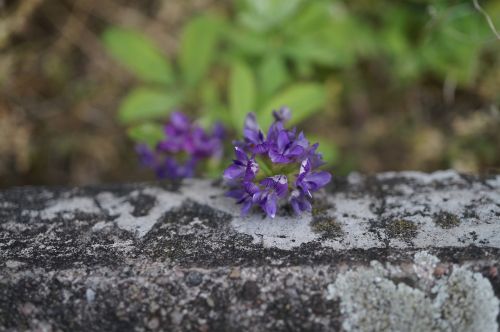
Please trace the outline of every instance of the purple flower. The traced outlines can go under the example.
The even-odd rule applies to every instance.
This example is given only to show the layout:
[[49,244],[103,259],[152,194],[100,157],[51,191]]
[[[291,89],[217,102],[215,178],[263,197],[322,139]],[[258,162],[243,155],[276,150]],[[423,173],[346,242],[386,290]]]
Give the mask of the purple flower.
[[298,214],[305,211],[310,211],[312,208],[311,204],[308,199],[300,190],[296,189],[291,192],[289,199],[289,201],[295,213]]
[[301,191],[305,195],[312,198],[312,193],[318,190],[330,182],[331,178],[331,173],[324,171],[320,171],[312,172],[311,163],[308,158],[302,162],[300,167],[300,171],[296,181],[296,185]]
[[322,154],[317,152],[316,151],[320,144],[316,143],[306,149],[306,158],[310,161],[311,165],[312,168],[315,169],[323,165],[324,165]]
[[258,125],[256,119],[255,114],[249,113],[246,118],[245,121],[243,133],[246,146],[251,152],[259,154],[266,153],[268,150],[264,134]]
[[195,169],[197,164],[197,161],[194,157],[184,162],[179,162],[171,157],[165,157],[161,164],[155,169],[156,175],[159,179],[179,179],[193,177],[195,173]]
[[258,125],[254,114],[248,114],[244,126],[244,142],[235,142],[235,153],[236,157],[233,162],[224,172],[224,177],[231,189],[227,192],[227,196],[236,199],[236,203],[242,205],[242,215],[246,214],[254,207],[259,207],[271,218],[275,217],[281,203],[289,203],[297,214],[311,210],[311,202],[313,193],[325,186],[331,179],[331,174],[325,171],[320,171],[316,169],[323,164],[321,154],[317,152],[318,143],[311,145],[302,132],[297,135],[296,129],[286,129],[283,124],[290,119],[290,110],[285,107],[272,113],[275,120],[265,135]]
[[154,150],[143,144],[139,144],[136,148],[141,164],[153,170],[158,178],[163,179],[180,179],[194,176],[199,163],[210,158],[221,158],[223,145],[222,140],[225,134],[224,128],[218,123],[214,128],[213,133],[209,133],[197,125],[192,123],[187,116],[179,112],[173,112],[164,127],[165,138],[158,143]]
[[233,164],[228,167],[224,172],[224,179],[231,181],[250,181],[254,179],[259,169],[258,165],[253,157],[248,157],[244,150],[239,147],[235,147],[236,159],[233,160]]
[[300,145],[300,141],[294,139],[285,129],[279,132],[276,142],[269,151],[269,157],[273,163],[289,163],[295,160],[304,154],[305,150],[303,146]]
[[247,215],[253,205],[253,199],[254,195],[258,193],[260,189],[256,185],[251,182],[245,182],[238,188],[231,190],[226,193],[226,196],[236,199],[237,201],[236,203],[242,205],[241,211],[242,215]]
[[193,127],[189,136],[185,141],[185,150],[192,155],[199,159],[208,158],[214,155],[220,155],[222,151],[222,139],[214,135],[210,135],[200,127]]
[[278,205],[278,200],[286,196],[288,189],[288,178],[284,175],[275,175],[275,176],[266,178],[261,181],[262,188],[254,194],[252,199],[254,204],[258,204],[266,213],[266,214],[272,218],[274,218],[276,214]]
[[282,107],[277,111],[273,111],[273,116],[276,122],[287,122],[291,117],[291,110],[287,107]]
[[213,134],[212,132],[213,137],[218,139],[221,140],[225,138],[226,136],[226,130],[222,123],[218,122],[216,122],[213,129]]
[[178,112],[173,112],[170,117],[170,121],[165,124],[164,129],[167,139],[163,140],[158,143],[158,149],[165,152],[176,153],[181,151],[184,149],[191,130],[191,125],[187,116],[182,113]]
[[135,149],[140,161],[141,165],[152,168],[157,164],[157,159],[155,153],[145,144],[138,144]]

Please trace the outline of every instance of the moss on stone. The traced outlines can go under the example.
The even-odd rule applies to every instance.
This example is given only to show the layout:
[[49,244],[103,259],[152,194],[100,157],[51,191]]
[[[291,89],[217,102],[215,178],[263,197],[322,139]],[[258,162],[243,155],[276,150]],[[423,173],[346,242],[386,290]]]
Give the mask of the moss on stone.
[[342,228],[338,222],[333,218],[326,215],[321,215],[319,216],[315,216],[312,221],[311,226],[314,232],[321,234],[323,238],[337,238],[343,234]]
[[322,214],[332,207],[332,206],[327,200],[325,196],[314,197],[316,199],[313,201],[312,208],[312,214],[313,216],[317,216]]
[[402,239],[406,241],[413,239],[417,235],[418,229],[417,225],[413,222],[403,219],[397,219],[389,222],[386,226],[386,232],[389,237]]
[[460,223],[459,217],[454,214],[447,212],[442,212],[434,216],[434,220],[435,224],[444,229],[449,229],[455,227],[457,227]]

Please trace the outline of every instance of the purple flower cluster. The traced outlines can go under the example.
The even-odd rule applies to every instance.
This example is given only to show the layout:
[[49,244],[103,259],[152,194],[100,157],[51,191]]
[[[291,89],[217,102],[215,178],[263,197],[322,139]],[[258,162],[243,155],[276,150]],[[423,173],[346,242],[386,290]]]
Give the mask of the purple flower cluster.
[[224,177],[231,188],[227,195],[235,199],[242,206],[241,210],[243,215],[248,213],[253,206],[259,206],[269,217],[274,218],[281,202],[288,202],[297,214],[311,210],[311,202],[313,193],[327,184],[331,179],[331,174],[325,171],[318,171],[317,168],[323,164],[321,153],[317,152],[318,144],[310,144],[301,131],[298,135],[296,129],[285,129],[284,124],[290,119],[291,113],[288,108],[282,108],[278,111],[273,112],[274,121],[265,135],[258,125],[254,113],[249,113],[246,118],[244,126],[244,141],[235,143],[235,158],[230,166],[224,171]]
[[222,125],[216,124],[212,133],[208,133],[202,128],[190,121],[186,115],[180,112],[172,112],[170,119],[164,126],[165,138],[157,144],[154,150],[144,144],[139,144],[136,148],[141,164],[154,170],[158,178],[163,179],[178,179],[195,176],[196,168],[200,161],[213,157],[221,158],[223,145],[222,140],[225,134]]

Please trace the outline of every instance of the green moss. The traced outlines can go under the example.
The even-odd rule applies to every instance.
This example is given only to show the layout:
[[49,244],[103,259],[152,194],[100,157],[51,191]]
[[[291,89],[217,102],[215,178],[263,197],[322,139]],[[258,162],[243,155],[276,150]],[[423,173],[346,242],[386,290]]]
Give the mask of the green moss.
[[460,223],[459,217],[454,214],[447,212],[442,212],[434,216],[434,222],[440,227],[444,229],[449,229],[455,227],[457,227]]
[[317,216],[322,214],[332,207],[332,205],[327,201],[326,197],[322,196],[318,196],[320,197],[315,197],[315,198],[312,205],[312,214],[313,216]]
[[393,220],[386,225],[386,232],[389,237],[395,238],[399,238],[407,241],[410,240],[416,236],[418,231],[418,228],[416,224],[410,221],[403,219],[396,219],[398,220]]
[[311,226],[314,232],[321,234],[323,238],[336,238],[342,235],[343,233],[342,229],[339,223],[334,219],[328,216],[324,215],[316,216],[312,220]]

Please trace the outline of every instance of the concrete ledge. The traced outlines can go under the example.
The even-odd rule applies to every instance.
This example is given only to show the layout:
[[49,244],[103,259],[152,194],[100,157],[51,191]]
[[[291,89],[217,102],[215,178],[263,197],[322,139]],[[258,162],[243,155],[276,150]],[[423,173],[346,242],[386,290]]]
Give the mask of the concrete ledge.
[[242,219],[232,200],[225,198],[218,182],[202,180],[187,180],[182,184],[134,184],[80,188],[17,188],[0,192],[0,330],[191,330],[211,331],[245,329],[257,331],[270,330],[423,331],[498,331],[500,238],[500,176],[476,177],[461,175],[452,170],[427,174],[415,172],[385,173],[370,177],[353,174],[345,179],[338,179],[317,199],[312,213],[298,218],[283,210],[274,221],[258,213]]

